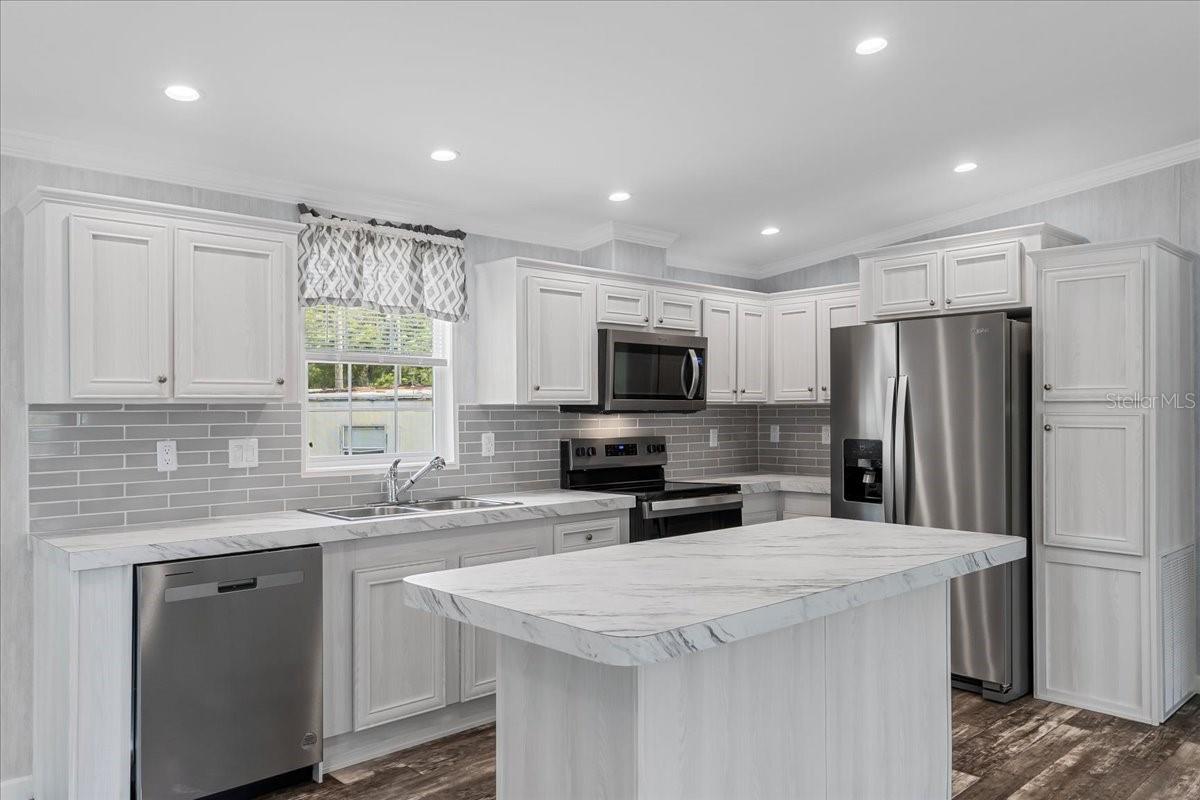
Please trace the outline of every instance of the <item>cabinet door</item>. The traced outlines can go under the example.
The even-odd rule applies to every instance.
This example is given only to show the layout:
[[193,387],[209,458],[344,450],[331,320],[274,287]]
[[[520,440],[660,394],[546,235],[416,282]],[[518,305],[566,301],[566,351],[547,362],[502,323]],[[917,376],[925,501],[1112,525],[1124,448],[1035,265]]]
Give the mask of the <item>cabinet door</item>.
[[738,402],[766,402],[768,395],[769,335],[769,320],[767,306],[738,302],[737,347]]
[[872,285],[872,314],[878,316],[909,314],[934,310],[940,307],[941,282],[939,253],[932,252],[913,255],[875,259],[870,270]]
[[735,302],[705,299],[703,303],[703,333],[707,340],[706,367],[707,401],[712,402],[734,402],[737,396],[737,306]]
[[596,356],[595,289],[590,282],[576,281],[532,275],[527,278],[526,293],[527,368],[528,398],[531,402],[596,402]]
[[433,559],[355,570],[353,579],[354,727],[356,731],[446,706],[445,619],[410,607],[404,603],[402,581],[405,576],[447,569],[447,559]]
[[645,327],[650,323],[650,289],[624,284],[602,283],[597,285],[597,321],[601,323],[618,324]]
[[[461,661],[461,699],[465,701],[495,693],[496,687],[497,635],[490,631],[467,624],[460,624]],[[539,552],[536,544],[492,552],[475,554],[463,554],[460,566],[465,567],[515,560],[537,556]]]
[[701,326],[701,300],[698,295],[660,290],[654,290],[654,327],[658,329],[686,331],[692,333],[700,332]]
[[772,310],[772,347],[771,396],[774,401],[811,401],[817,399],[817,317],[816,303],[812,300],[783,303],[774,306]]
[[967,309],[1005,305],[1019,305],[1021,300],[1022,249],[1019,240],[978,246],[949,249],[943,253],[944,286],[945,290],[944,303],[947,310]]
[[1144,552],[1143,479],[1143,416],[1136,414],[1045,414],[1043,427],[1044,509],[1044,543],[1048,545],[1138,555]]
[[69,362],[71,395],[80,398],[144,398],[169,397],[171,392],[170,342],[171,338],[169,256],[166,227],[85,216],[71,216],[69,226],[68,280],[69,284]]
[[287,273],[282,242],[180,228],[175,235],[175,397],[281,397],[284,393],[287,327]]
[[1113,396],[1130,397],[1143,394],[1143,263],[1140,259],[1092,266],[1048,268],[1043,271],[1039,302],[1042,320],[1044,400],[1107,400]]
[[817,303],[817,349],[816,354],[817,362],[818,400],[824,402],[830,401],[830,332],[833,328],[860,324],[860,297],[855,295],[846,297],[821,299]]

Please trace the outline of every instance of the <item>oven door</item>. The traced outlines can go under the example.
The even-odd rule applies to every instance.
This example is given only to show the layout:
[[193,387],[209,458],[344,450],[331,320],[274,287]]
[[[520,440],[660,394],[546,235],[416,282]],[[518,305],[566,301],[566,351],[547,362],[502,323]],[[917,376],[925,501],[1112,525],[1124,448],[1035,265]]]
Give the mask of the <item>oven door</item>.
[[703,410],[706,406],[706,355],[707,339],[702,337],[659,334],[600,327],[598,334],[600,346],[599,383],[601,403],[605,412],[665,411],[688,412]]
[[741,526],[742,497],[738,494],[720,494],[707,496],[647,501],[641,501],[632,513],[630,541],[635,542]]

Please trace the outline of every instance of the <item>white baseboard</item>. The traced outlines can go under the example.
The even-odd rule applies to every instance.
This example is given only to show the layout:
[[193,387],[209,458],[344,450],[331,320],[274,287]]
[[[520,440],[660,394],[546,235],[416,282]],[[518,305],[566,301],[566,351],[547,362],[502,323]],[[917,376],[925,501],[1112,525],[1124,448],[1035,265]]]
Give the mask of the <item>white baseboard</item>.
[[7,779],[0,781],[0,800],[31,800],[33,797],[33,780],[31,775],[28,775],[19,777]]

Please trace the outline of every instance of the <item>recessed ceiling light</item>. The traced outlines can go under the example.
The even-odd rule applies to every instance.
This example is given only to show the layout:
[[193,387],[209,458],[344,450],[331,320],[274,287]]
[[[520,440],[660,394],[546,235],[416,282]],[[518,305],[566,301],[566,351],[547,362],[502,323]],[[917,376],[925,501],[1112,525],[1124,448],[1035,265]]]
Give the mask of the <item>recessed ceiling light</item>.
[[871,55],[879,52],[886,48],[888,43],[886,39],[881,37],[870,37],[862,41],[856,46],[855,52],[860,55]]
[[189,86],[183,85],[172,85],[164,88],[164,94],[171,99],[180,102],[192,102],[198,100],[201,96],[199,91]]
[[447,162],[455,160],[460,156],[459,152],[451,149],[436,149],[429,155],[433,160],[441,162]]
[[780,233],[780,228],[773,226],[768,226],[761,230],[761,235],[766,236],[772,236]]
[[626,191],[617,191],[612,193],[608,197],[608,199],[613,202],[623,202],[628,200],[631,198],[631,194]]
[[972,171],[976,169],[978,165],[974,162],[968,162],[970,161],[960,163],[954,167],[954,172],[959,173],[964,173]]

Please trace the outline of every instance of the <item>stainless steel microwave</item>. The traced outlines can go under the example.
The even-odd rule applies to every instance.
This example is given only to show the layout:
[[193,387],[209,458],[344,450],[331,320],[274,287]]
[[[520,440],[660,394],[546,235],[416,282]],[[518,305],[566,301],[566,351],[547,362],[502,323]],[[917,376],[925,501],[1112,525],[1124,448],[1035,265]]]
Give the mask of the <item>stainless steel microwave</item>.
[[707,341],[705,337],[645,332],[601,326],[598,330],[598,404],[586,406],[563,406],[564,410],[592,413],[675,412],[694,412],[706,409],[706,359]]

